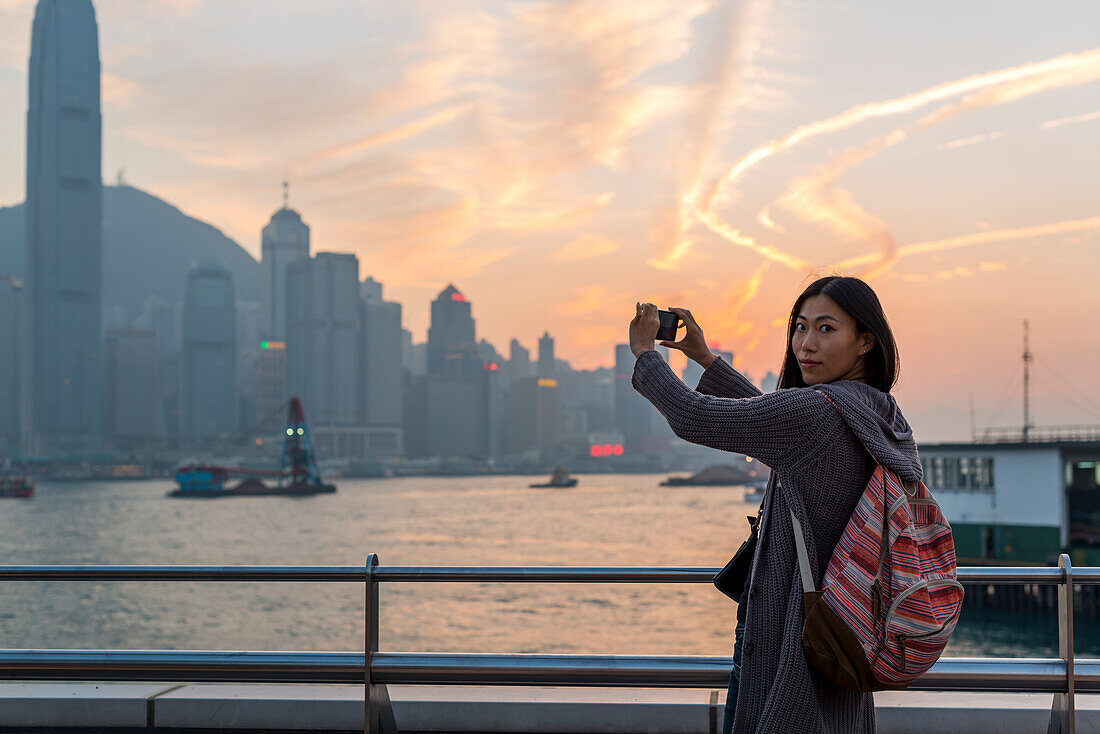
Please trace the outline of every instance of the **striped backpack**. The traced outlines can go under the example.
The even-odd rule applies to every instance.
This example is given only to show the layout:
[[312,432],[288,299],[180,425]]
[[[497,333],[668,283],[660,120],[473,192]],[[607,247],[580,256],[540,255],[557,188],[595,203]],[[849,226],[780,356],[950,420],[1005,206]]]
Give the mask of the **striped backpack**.
[[944,649],[961,612],[964,591],[956,576],[956,558],[950,525],[924,482],[906,483],[875,459],[876,467],[830,559],[820,591],[815,590],[802,530],[794,511],[790,511],[803,587],[805,616],[801,642],[809,662],[828,679],[841,686],[859,692],[905,688],[931,667]]

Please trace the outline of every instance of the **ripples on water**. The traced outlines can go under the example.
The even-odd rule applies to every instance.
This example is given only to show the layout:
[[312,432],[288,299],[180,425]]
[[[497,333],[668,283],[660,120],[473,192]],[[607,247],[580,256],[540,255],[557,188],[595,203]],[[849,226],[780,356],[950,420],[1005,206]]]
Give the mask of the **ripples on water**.
[[[359,565],[373,551],[384,565],[722,566],[749,533],[744,517],[757,509],[741,502],[742,488],[659,488],[663,475],[585,475],[574,490],[529,489],[532,477],[406,478],[339,481],[336,495],[301,498],[229,498],[213,501],[168,499],[169,481],[39,484],[35,499],[0,501],[0,564]],[[0,582],[0,648],[252,649],[261,650],[361,650],[363,646],[363,585],[354,583]],[[387,650],[730,655],[735,606],[708,584],[542,584],[439,583],[382,585],[381,646]],[[946,654],[956,656],[1047,656],[1056,654],[1056,620],[967,609]],[[1078,626],[1080,651],[1100,654],[1100,629]]]

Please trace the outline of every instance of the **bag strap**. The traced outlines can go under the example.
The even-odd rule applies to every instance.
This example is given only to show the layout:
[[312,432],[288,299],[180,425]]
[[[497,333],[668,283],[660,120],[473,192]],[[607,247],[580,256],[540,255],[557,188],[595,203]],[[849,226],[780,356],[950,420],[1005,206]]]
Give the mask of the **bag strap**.
[[[810,567],[803,531],[800,523],[788,501],[787,502],[792,524],[802,584],[805,593],[811,593],[816,591]],[[820,390],[814,390],[824,397],[840,414],[840,409],[829,395]],[[883,556],[886,544],[884,538],[883,547],[880,551],[879,569],[876,580],[881,573]],[[885,493],[883,510],[884,514],[884,527],[886,522]],[[872,459],[878,464],[878,459],[872,455]]]
[[816,589],[810,569],[807,551],[801,525],[794,512],[788,504],[795,539],[796,549],[801,577],[803,589],[805,593],[813,593]]

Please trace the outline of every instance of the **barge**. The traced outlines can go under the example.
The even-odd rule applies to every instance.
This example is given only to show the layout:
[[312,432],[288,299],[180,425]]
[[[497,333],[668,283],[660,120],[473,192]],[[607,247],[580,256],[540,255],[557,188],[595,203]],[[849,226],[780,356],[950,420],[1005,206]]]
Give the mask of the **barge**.
[[308,427],[300,401],[297,397],[290,399],[280,470],[251,469],[202,463],[181,465],[176,474],[177,489],[168,492],[169,497],[208,499],[227,497],[286,496],[305,496],[336,493],[335,485],[322,481]]

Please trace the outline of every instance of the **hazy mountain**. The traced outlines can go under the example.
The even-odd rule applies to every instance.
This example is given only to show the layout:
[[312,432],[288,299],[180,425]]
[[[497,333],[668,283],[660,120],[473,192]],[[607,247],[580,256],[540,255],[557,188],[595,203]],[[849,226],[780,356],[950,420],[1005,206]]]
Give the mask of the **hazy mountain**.
[[[232,272],[237,300],[259,301],[259,263],[239,245],[213,226],[184,214],[170,204],[150,194],[129,186],[105,186],[103,190],[103,302],[106,307],[122,305],[132,318],[137,316],[149,295],[155,294],[166,301],[181,302],[187,273],[194,263],[207,260],[221,263]],[[22,204],[0,209],[0,272],[24,276],[24,216]]]

